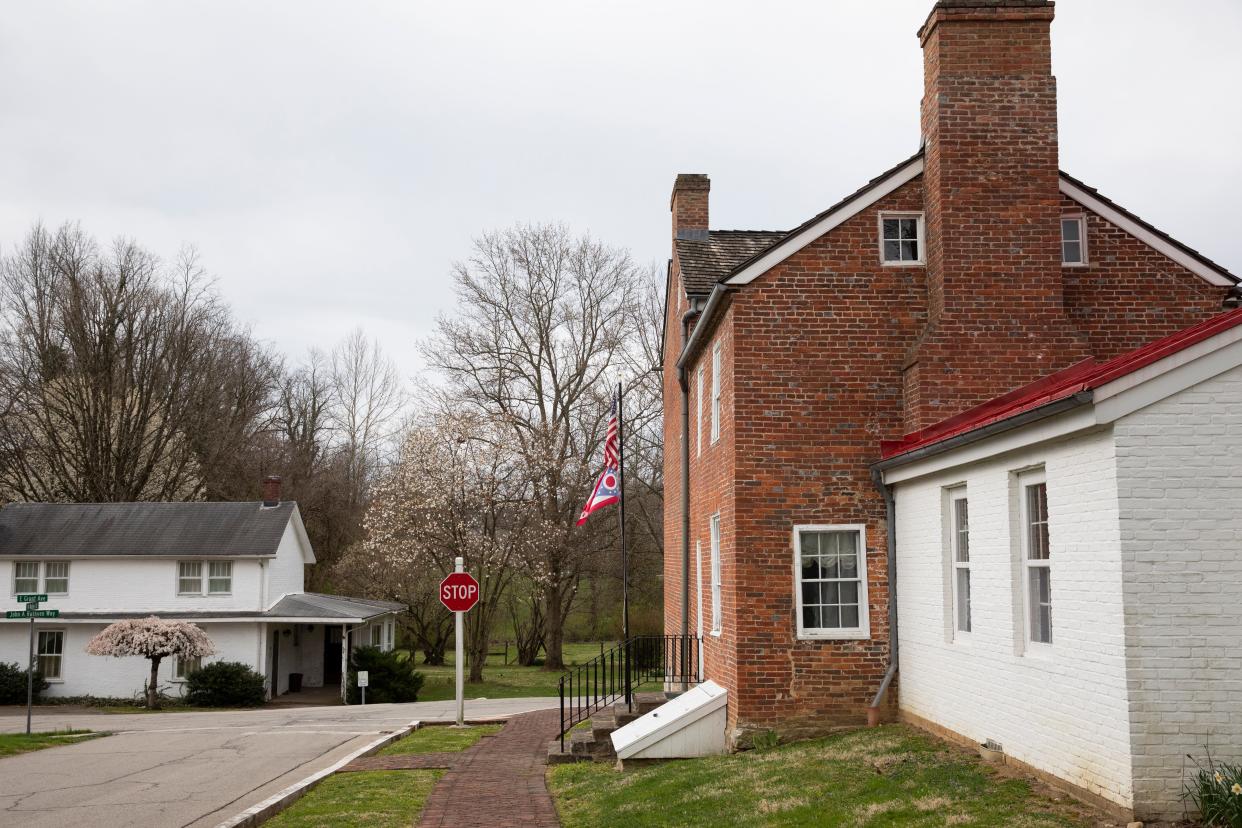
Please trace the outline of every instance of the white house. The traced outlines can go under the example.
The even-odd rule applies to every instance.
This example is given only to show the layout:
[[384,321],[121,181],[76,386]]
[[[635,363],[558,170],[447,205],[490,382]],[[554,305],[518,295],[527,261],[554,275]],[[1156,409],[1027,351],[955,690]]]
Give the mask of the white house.
[[[340,685],[351,645],[394,646],[396,613],[404,607],[394,603],[303,592],[305,566],[316,561],[296,503],[279,501],[279,479],[270,478],[263,502],[62,504],[16,503],[0,508],[0,574],[8,588],[10,609],[23,609],[14,601],[17,594],[46,593],[49,601],[43,607],[61,611],[57,619],[39,619],[34,626],[38,662],[50,685],[47,695],[129,697],[141,692],[147,674],[142,659],[89,656],[83,651],[88,639],[118,619],[149,616],[190,620],[203,628],[219,651],[205,661],[239,661],[266,675],[270,695],[278,696],[295,687],[313,688]],[[0,662],[27,663],[30,621],[6,620],[0,622]],[[172,658],[160,666],[160,679],[177,693],[192,665]]]
[[1145,818],[1180,816],[1185,755],[1242,761],[1242,311],[1231,312],[1103,364],[1085,362],[890,445],[877,468],[891,492],[894,510],[901,713],[909,719],[976,743],[994,739],[1011,759]]

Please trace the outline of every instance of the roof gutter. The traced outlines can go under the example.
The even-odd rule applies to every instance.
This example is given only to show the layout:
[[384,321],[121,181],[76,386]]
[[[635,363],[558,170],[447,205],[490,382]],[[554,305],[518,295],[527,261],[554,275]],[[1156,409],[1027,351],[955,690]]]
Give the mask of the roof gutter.
[[983,426],[974,430],[945,439],[878,462],[872,465],[872,469],[880,473],[909,463],[939,455],[1022,427],[1092,403],[1094,396],[1093,390],[1084,390],[1018,414]]
[[[736,289],[718,283],[713,289],[700,313],[701,314],[684,346],[676,364],[678,370],[685,371],[691,358],[695,354],[705,338],[710,335],[706,333],[715,316],[720,311],[725,300],[725,295]],[[694,312],[693,308],[682,318],[685,323]]]

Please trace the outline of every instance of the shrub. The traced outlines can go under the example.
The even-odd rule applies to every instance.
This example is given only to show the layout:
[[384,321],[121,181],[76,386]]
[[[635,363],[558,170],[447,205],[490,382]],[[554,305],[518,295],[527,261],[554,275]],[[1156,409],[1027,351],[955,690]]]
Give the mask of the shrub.
[[1242,828],[1242,766],[1214,762],[1209,753],[1206,766],[1191,758],[1198,768],[1184,787],[1183,799],[1191,802],[1199,812],[1205,825],[1229,828]]
[[212,662],[187,675],[185,698],[188,703],[195,706],[214,707],[250,707],[262,705],[265,701],[266,689],[264,676],[242,662]]
[[377,648],[368,646],[355,648],[352,653],[348,674],[347,696],[350,703],[355,704],[361,702],[361,693],[356,685],[357,671],[362,670],[368,672],[367,702],[372,703],[415,702],[424,681],[423,675],[414,670],[412,659],[404,658],[396,651],[383,651]]
[[[0,662],[0,704],[25,704],[27,699],[27,670],[22,669],[18,664]],[[46,690],[48,686],[41,673],[36,669],[33,679],[33,698],[36,703],[42,691]]]

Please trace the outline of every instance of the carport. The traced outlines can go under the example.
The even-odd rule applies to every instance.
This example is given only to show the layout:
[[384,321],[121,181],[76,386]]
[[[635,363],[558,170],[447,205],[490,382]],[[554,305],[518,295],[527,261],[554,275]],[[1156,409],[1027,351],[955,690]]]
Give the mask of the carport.
[[346,702],[346,687],[343,678],[347,672],[350,654],[355,646],[374,646],[387,650],[395,646],[395,615],[405,607],[397,603],[367,599],[347,598],[316,593],[298,593],[284,596],[269,610],[262,614],[259,661],[267,678],[270,697],[274,699],[316,688],[338,686],[341,700]]

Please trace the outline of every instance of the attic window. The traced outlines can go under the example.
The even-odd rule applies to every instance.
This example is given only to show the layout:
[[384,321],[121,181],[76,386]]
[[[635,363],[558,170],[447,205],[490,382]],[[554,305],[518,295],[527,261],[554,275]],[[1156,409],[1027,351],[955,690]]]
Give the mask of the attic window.
[[923,264],[924,217],[922,213],[880,213],[880,243],[881,260],[884,265],[907,266]]
[[1086,247],[1086,228],[1085,217],[1081,214],[1063,216],[1061,220],[1062,240],[1062,265],[1083,265],[1087,264]]

